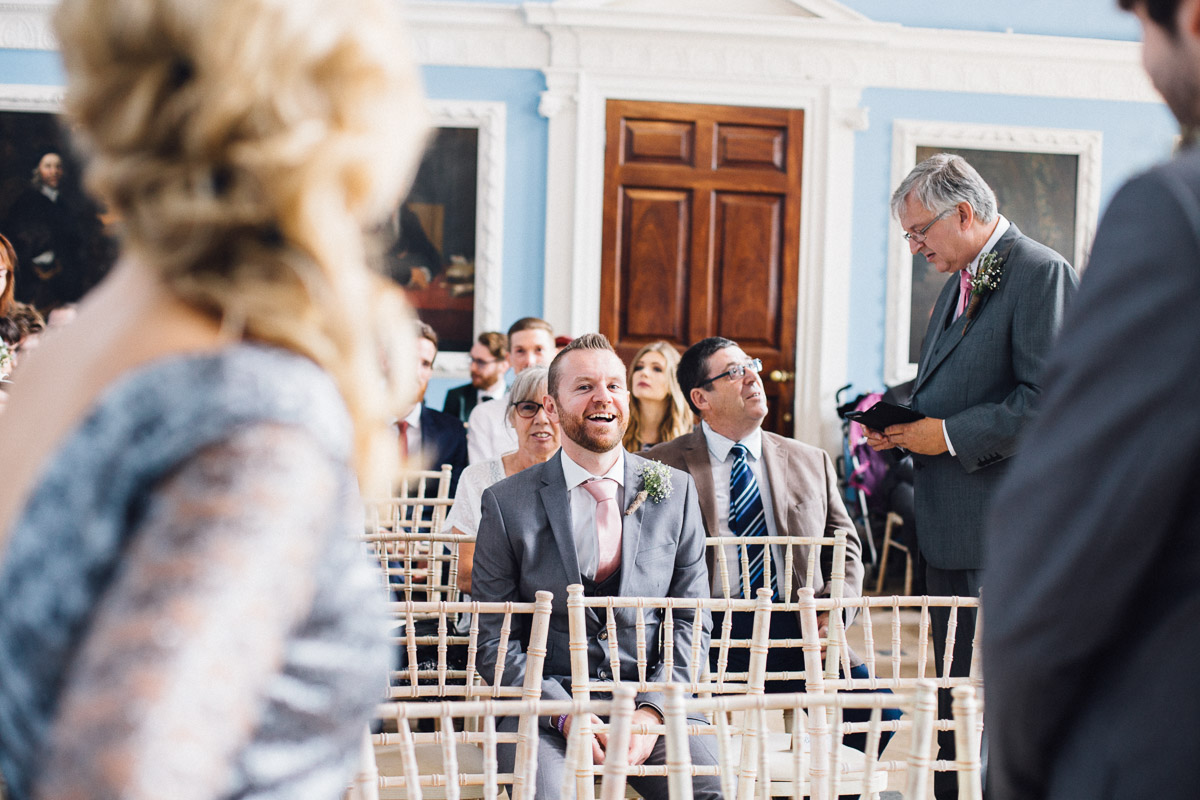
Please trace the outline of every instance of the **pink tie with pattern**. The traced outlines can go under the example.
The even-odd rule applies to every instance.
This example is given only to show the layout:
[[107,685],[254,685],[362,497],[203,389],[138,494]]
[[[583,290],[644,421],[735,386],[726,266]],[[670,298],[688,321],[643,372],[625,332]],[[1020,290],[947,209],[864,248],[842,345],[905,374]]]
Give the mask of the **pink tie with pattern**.
[[610,576],[620,564],[622,531],[620,515],[616,500],[618,484],[615,480],[606,478],[588,481],[582,485],[596,501],[597,558],[596,583],[601,582]]
[[973,283],[972,277],[968,270],[964,268],[960,273],[960,293],[958,305],[954,318],[957,320],[964,312],[968,304]]

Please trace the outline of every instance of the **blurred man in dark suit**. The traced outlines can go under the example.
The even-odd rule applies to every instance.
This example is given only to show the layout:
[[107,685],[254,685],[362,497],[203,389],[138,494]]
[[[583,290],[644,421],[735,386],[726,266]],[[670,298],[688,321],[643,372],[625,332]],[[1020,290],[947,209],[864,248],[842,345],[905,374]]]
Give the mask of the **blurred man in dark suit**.
[[[1200,485],[1200,336],[1200,153],[1188,145],[1173,160],[1132,179],[1115,194],[1098,228],[1087,273],[1048,362],[1039,414],[1027,432],[1013,469],[998,491],[988,519],[984,639],[990,748],[989,793],[991,798],[1192,798],[1200,781],[1200,733],[1195,714],[1200,695],[1194,675],[1200,647],[1200,509],[1195,488]],[[1190,138],[1200,118],[1200,0],[1120,0],[1142,22],[1144,67]]]
[[444,413],[457,417],[465,424],[478,403],[499,399],[505,394],[504,376],[509,367],[507,341],[505,334],[493,331],[485,331],[479,335],[476,342],[469,351],[471,382],[451,389],[447,393],[443,408]]

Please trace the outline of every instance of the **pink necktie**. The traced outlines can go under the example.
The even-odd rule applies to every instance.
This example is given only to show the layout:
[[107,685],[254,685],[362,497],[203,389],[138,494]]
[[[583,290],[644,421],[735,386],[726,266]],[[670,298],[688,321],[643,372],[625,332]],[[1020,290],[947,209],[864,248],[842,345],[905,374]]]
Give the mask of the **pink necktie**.
[[964,268],[960,273],[960,294],[958,304],[954,319],[958,319],[963,314],[968,304],[973,283],[972,277],[968,270]]
[[597,559],[597,567],[595,581],[599,583],[609,577],[620,565],[622,530],[620,515],[616,502],[617,482],[608,478],[589,481],[583,484],[583,488],[589,492],[596,501]]
[[409,457],[407,434],[410,424],[406,421],[401,420],[397,424],[399,432],[399,446],[402,465],[402,469],[409,469],[408,461]]

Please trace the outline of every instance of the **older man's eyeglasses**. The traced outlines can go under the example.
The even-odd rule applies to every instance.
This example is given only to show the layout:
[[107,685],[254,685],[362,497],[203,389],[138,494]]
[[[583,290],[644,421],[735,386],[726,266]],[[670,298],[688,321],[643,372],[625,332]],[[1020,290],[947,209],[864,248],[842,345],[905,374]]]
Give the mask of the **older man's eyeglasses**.
[[732,366],[724,372],[704,380],[697,384],[697,388],[701,388],[707,384],[713,383],[721,378],[727,378],[731,382],[735,382],[743,377],[748,370],[752,374],[757,374],[761,372],[762,366],[761,360],[756,358],[742,364]]
[[947,216],[956,210],[956,208],[950,208],[938,215],[931,221],[918,231],[914,233],[907,232],[903,233],[904,239],[911,243],[922,244],[926,239],[926,234],[934,224]]
[[543,404],[530,401],[511,402],[511,404],[515,409],[518,416],[526,419],[530,419],[536,416],[539,410],[543,408]]

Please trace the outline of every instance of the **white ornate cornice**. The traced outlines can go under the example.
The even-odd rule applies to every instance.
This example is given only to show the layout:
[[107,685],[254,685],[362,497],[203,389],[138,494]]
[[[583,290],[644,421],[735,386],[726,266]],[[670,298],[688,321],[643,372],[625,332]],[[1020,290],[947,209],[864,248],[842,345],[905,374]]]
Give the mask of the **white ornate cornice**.
[[[861,19],[831,0],[790,0],[800,13],[743,15],[708,11],[694,14],[653,10],[656,3],[626,4],[592,0],[504,5],[413,0],[401,6],[410,26],[416,59],[426,65],[535,69],[576,66],[605,71],[688,77],[699,80],[746,78],[779,83],[832,84],[901,89],[1152,102],[1159,100],[1140,68],[1140,45],[1130,42],[1000,33],[911,28]],[[49,22],[53,2],[0,3],[0,46],[12,49],[56,49]]]
[[0,110],[57,113],[61,112],[63,107],[64,90],[60,87],[54,86],[5,84],[0,84]]
[[52,2],[28,2],[24,3],[0,3],[0,47],[8,49],[57,50],[57,43],[50,26],[50,15],[53,9]]

